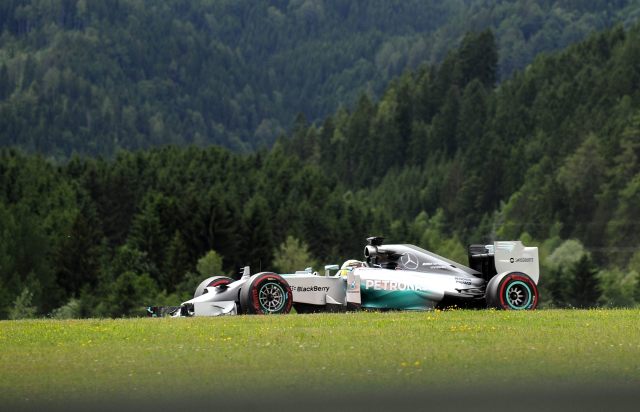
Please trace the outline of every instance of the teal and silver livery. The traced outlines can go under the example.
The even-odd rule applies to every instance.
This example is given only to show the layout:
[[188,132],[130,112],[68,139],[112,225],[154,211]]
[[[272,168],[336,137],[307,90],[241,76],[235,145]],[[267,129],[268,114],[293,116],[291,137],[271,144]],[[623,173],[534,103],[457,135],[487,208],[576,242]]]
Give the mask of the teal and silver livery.
[[420,310],[441,307],[493,307],[505,309],[535,309],[538,297],[537,284],[539,276],[538,249],[534,247],[526,247],[519,241],[502,241],[489,245],[470,245],[469,250],[469,266],[465,266],[416,246],[405,244],[382,245],[382,238],[369,238],[364,253],[366,266],[351,270],[348,276],[347,306],[351,308],[394,309]]
[[499,241],[489,245],[469,245],[469,267],[416,246],[408,244],[383,244],[383,237],[370,237],[364,251],[364,261],[349,260],[340,267],[333,265],[326,266],[324,275],[308,269],[290,274],[263,272],[251,276],[249,267],[245,267],[243,275],[237,280],[222,276],[215,276],[204,280],[197,288],[193,298],[175,307],[149,307],[150,316],[209,316],[243,314],[270,314],[289,313],[293,307],[297,313],[367,309],[386,310],[424,310],[449,307],[474,308],[492,308],[512,310],[528,310],[536,308],[538,300],[539,260],[537,247],[525,247],[520,241]]

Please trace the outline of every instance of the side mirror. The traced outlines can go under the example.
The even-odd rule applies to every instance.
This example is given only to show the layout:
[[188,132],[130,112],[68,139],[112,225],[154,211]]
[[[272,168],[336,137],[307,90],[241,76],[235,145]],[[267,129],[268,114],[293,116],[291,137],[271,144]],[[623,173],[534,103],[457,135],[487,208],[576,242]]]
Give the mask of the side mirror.
[[325,276],[330,276],[330,271],[333,270],[339,270],[339,265],[334,264],[332,265],[327,265],[323,268],[325,268]]

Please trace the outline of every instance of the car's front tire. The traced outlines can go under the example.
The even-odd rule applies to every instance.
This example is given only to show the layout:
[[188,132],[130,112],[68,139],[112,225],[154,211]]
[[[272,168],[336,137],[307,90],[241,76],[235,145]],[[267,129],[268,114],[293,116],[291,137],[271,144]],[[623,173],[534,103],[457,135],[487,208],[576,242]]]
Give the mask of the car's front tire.
[[235,281],[233,279],[225,276],[214,276],[206,279],[202,281],[196,289],[194,294],[194,298],[200,296],[206,292],[206,287],[213,287],[218,286],[227,285]]
[[289,284],[280,276],[274,273],[268,272],[264,272],[253,275],[243,286],[240,292],[240,308],[242,313],[247,314],[285,314],[291,311],[293,300],[293,295]]
[[533,280],[526,274],[519,272],[507,272],[494,276],[487,285],[486,292],[487,307],[506,310],[532,310],[536,308],[538,303],[538,291],[537,286]]

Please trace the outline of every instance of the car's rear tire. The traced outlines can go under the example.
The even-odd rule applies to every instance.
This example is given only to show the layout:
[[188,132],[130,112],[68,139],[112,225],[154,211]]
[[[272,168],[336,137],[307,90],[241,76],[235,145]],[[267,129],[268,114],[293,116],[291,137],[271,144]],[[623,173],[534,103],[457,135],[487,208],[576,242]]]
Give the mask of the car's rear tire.
[[214,276],[206,279],[202,281],[196,289],[194,294],[194,298],[200,296],[206,292],[206,287],[212,287],[224,285],[227,285],[235,281],[233,279],[225,276]]
[[486,292],[487,307],[506,310],[532,310],[536,308],[538,303],[538,291],[537,286],[533,280],[526,274],[519,272],[507,272],[494,276],[487,285]]
[[263,272],[253,275],[243,286],[240,292],[240,307],[241,313],[248,314],[285,314],[290,312],[293,301],[293,297],[291,289],[288,283],[280,276],[274,273],[268,272]]

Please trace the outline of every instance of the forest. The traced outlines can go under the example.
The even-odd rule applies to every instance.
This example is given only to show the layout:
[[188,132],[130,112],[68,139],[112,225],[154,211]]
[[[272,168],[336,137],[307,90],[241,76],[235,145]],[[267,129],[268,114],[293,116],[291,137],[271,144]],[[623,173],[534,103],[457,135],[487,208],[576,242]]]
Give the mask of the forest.
[[121,150],[112,158],[74,155],[64,163],[17,148],[0,148],[0,317],[7,318],[38,316],[69,317],[139,315],[146,304],[176,303],[189,295],[202,277],[212,273],[236,274],[241,266],[285,271],[361,257],[365,237],[380,234],[392,242],[415,243],[465,264],[467,244],[514,238],[540,247],[542,264],[541,293],[543,307],[635,306],[640,302],[640,235],[636,227],[640,197],[640,27],[616,25],[562,51],[537,57],[530,66],[499,82],[499,50],[492,30],[470,33],[437,65],[425,64],[392,80],[379,99],[363,92],[352,109],[340,108],[320,122],[311,122],[299,113],[289,134],[281,136],[272,147],[243,155],[218,146],[205,147],[169,145],[138,151]]
[[640,3],[632,0],[447,0],[274,0],[264,1],[242,0],[4,0],[0,3],[0,146],[15,146],[62,162],[74,154],[114,157],[119,149],[135,150],[170,144],[205,146],[216,143],[240,153],[270,147],[278,136],[289,133],[298,113],[303,113],[310,122],[320,122],[341,107],[352,108],[364,90],[373,100],[380,98],[391,80],[424,64],[440,65],[450,50],[456,49],[468,31],[493,30],[499,51],[497,77],[501,82],[531,63],[537,55],[565,48],[590,34],[619,22],[627,27],[640,17]]

